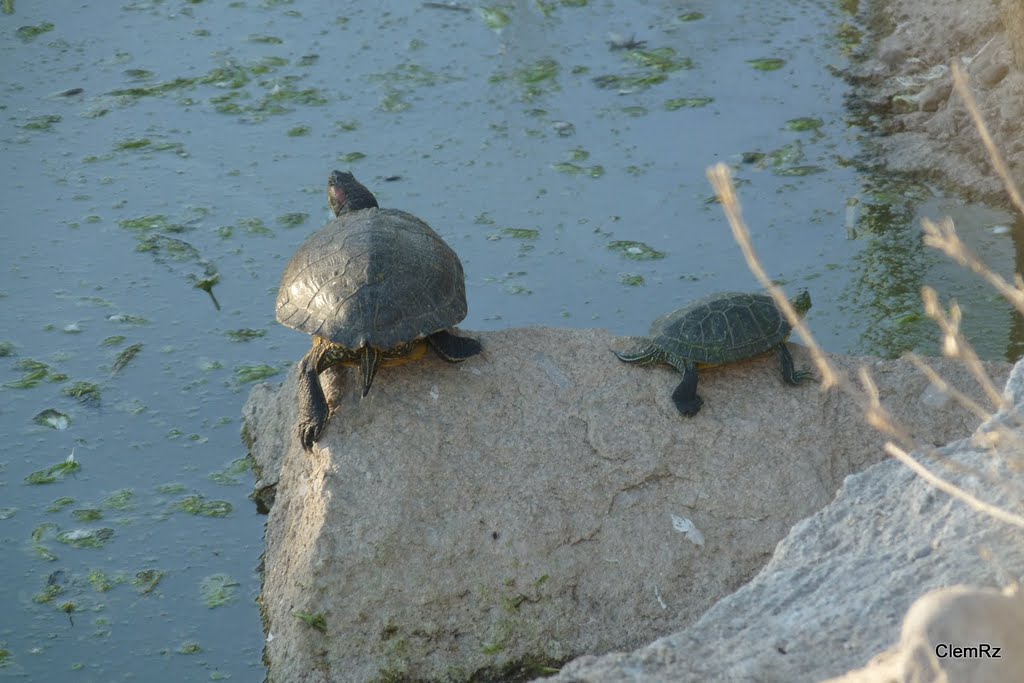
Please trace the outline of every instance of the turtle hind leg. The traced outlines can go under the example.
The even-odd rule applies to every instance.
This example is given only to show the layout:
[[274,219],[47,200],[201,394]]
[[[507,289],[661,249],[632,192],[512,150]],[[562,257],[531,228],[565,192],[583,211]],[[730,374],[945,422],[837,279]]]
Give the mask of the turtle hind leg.
[[468,337],[461,337],[445,331],[440,331],[427,337],[428,343],[439,356],[449,362],[460,362],[481,352],[483,347],[478,340]]
[[613,351],[619,360],[627,363],[645,365],[660,363],[667,361],[666,355],[651,343],[643,347],[628,351]]
[[785,343],[777,345],[776,350],[780,363],[782,376],[785,381],[792,385],[798,385],[805,381],[816,379],[811,371],[799,371],[795,370],[793,359]]
[[320,358],[320,354],[316,345],[304,356],[299,365],[298,373],[298,419],[296,427],[296,433],[303,448],[308,452],[312,452],[314,442],[319,439],[328,418],[328,405],[319,380],[319,373],[317,368]]
[[682,380],[672,394],[672,399],[677,409],[682,415],[690,417],[696,415],[703,404],[703,400],[696,393],[698,381],[698,372],[696,364],[686,361],[682,369],[683,375]]

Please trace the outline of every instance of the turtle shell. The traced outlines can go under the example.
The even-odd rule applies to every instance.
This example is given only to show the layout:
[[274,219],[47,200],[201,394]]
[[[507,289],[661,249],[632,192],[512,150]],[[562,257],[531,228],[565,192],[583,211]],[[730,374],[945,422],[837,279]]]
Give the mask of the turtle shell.
[[791,327],[770,296],[762,294],[726,292],[711,295],[697,301],[686,307],[660,317],[652,323],[650,334],[653,344],[665,352],[696,362],[714,365],[742,360],[770,350],[785,340],[791,332]]
[[341,215],[309,237],[293,257],[284,273],[276,303],[276,318],[284,325],[353,349],[369,346],[385,349],[424,337],[457,324],[467,313],[463,267],[457,255],[425,222],[401,210],[369,208]]

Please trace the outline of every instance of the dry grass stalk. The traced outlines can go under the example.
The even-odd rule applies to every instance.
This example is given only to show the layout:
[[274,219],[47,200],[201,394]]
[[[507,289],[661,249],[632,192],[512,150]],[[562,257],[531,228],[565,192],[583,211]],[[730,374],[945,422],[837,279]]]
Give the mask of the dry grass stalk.
[[922,219],[922,228],[925,235],[924,239],[925,245],[938,249],[960,265],[968,268],[986,280],[990,285],[1013,305],[1024,316],[1024,284],[1017,273],[1014,283],[1010,283],[987,267],[959,238],[952,220],[947,217],[936,223],[926,218]]
[[[822,376],[822,391],[836,386],[855,401],[863,410],[867,420],[871,425],[902,443],[905,449],[890,441],[885,444],[886,452],[901,462],[933,486],[998,520],[1024,528],[1024,518],[982,501],[962,488],[934,474],[907,453],[913,443],[910,435],[894,421],[881,403],[877,388],[867,368],[861,367],[859,373],[862,390],[856,387],[830,364],[819,346],[780,288],[771,281],[754,251],[728,167],[720,163],[708,169],[707,175],[723,207],[734,236],[742,251],[752,273],[771,295],[784,315],[808,346],[815,364]],[[926,307],[943,331],[950,353],[965,360],[995,406],[1008,407],[1002,396],[995,388],[973,350],[959,333],[960,311],[954,302],[948,315],[942,309],[934,291],[926,287],[921,291]],[[990,416],[982,407],[959,392],[947,392],[984,420]],[[939,390],[948,390],[950,386],[928,367],[925,373]],[[963,468],[947,460],[943,463],[948,469],[964,473]],[[956,235],[950,223],[950,230],[937,233],[948,242],[948,234]],[[928,449],[933,457],[939,455],[935,449]],[[991,272],[978,260],[984,272]],[[981,477],[979,473],[971,472],[973,476]],[[964,248],[960,253],[970,254]],[[924,363],[915,363],[920,368]]]
[[891,419],[890,415],[881,404],[879,392],[867,367],[861,366],[859,370],[859,378],[867,400],[864,407],[866,419],[870,425],[880,432],[887,434],[906,444],[912,443],[911,437]]
[[929,380],[933,386],[946,395],[952,398],[971,412],[980,420],[984,421],[990,417],[990,413],[981,405],[949,384],[946,380],[914,353],[905,355]]
[[771,295],[787,319],[809,348],[813,360],[821,376],[821,389],[824,391],[840,384],[840,378],[825,358],[824,353],[782,290],[770,280],[753,250],[748,230],[742,217],[742,212],[731,178],[730,170],[726,164],[720,163],[707,169],[707,175],[725,211],[735,238],[741,249],[752,273]]
[[918,462],[906,452],[890,442],[885,444],[885,449],[887,453],[898,460],[931,485],[960,500],[975,509],[1003,522],[1024,528],[1024,517],[1012,513],[982,501],[961,488],[934,474]]
[[925,312],[937,325],[943,334],[943,350],[946,357],[962,359],[972,374],[985,391],[993,405],[1000,409],[1008,407],[1006,402],[989,377],[973,348],[962,336],[959,329],[961,317],[959,306],[953,301],[948,317],[939,303],[937,293],[931,287],[923,286],[921,292]]
[[999,152],[990,134],[967,82],[967,76],[958,61],[954,61],[951,68],[952,72],[954,88],[963,101],[982,140],[994,169],[1002,181],[1016,209],[1024,216],[1024,201],[1010,175],[1009,170],[1002,156]]

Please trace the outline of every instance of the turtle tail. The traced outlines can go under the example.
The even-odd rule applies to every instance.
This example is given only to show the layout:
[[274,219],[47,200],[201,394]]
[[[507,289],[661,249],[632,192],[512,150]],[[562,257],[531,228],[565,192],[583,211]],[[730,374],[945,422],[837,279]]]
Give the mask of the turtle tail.
[[363,385],[361,397],[365,397],[369,392],[374,378],[383,358],[383,354],[380,349],[367,345],[360,350],[360,366]]

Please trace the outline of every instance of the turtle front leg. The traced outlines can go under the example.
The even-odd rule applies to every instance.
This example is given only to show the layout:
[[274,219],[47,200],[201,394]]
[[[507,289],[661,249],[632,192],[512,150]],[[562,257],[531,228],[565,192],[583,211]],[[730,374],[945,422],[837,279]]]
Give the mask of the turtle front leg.
[[697,414],[703,404],[703,400],[697,395],[698,373],[697,365],[689,361],[683,361],[681,369],[683,373],[682,380],[672,394],[672,399],[678,411],[685,416],[693,416]]
[[319,380],[318,364],[321,357],[315,343],[313,348],[304,356],[299,365],[297,401],[298,405],[298,419],[296,427],[296,433],[303,448],[308,452],[312,452],[314,442],[317,441],[323,430],[328,418],[328,405]]
[[446,331],[440,331],[427,337],[428,343],[439,356],[449,362],[460,362],[481,352],[482,346],[479,341],[469,337],[461,337]]
[[813,373],[809,371],[795,371],[794,362],[786,344],[782,343],[777,346],[776,350],[780,363],[783,379],[788,383],[792,385],[798,385],[804,381],[815,379]]

